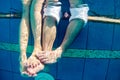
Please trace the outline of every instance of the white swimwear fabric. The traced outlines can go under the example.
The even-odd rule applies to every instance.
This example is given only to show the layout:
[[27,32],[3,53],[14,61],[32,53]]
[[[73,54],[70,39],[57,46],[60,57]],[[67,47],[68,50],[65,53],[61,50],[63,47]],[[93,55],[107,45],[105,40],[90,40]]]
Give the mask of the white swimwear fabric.
[[87,4],[81,4],[83,5],[79,5],[76,9],[76,7],[74,8],[70,8],[71,16],[69,20],[70,21],[77,18],[84,20],[85,24],[87,23],[88,19],[88,14],[89,8]]
[[49,2],[46,8],[44,8],[44,13],[43,17],[47,16],[51,16],[55,18],[58,24],[61,17],[61,2],[51,2],[50,4]]

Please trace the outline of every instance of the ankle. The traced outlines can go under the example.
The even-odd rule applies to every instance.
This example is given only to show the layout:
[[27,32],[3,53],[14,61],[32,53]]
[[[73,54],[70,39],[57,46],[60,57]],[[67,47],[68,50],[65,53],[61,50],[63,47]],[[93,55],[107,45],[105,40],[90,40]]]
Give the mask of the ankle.
[[56,55],[59,59],[61,56],[63,51],[61,47],[58,47],[56,50]]

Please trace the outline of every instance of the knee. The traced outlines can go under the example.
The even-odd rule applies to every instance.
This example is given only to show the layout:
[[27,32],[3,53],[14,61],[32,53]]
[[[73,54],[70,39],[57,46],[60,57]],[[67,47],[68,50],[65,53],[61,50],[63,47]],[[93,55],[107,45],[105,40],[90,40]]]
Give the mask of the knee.
[[84,23],[84,20],[79,18],[74,18],[76,19],[73,19],[69,22],[80,23]]
[[56,25],[56,23],[57,23],[55,18],[51,16],[46,16],[44,19],[44,24],[49,27],[52,27]]
[[84,26],[85,22],[84,20],[79,18],[74,18],[76,19],[72,19],[70,22],[70,23],[81,27],[82,26]]

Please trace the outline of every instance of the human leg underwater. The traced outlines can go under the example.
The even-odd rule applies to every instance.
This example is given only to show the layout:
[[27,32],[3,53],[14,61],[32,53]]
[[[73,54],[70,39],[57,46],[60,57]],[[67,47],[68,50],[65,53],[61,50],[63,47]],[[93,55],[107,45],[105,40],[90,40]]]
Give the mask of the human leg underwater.
[[[21,73],[26,74],[28,76],[32,76],[36,75],[36,73],[44,68],[44,65],[34,56],[36,52],[37,53],[39,51],[41,51],[41,42],[40,44],[41,38],[41,22],[42,20],[40,12],[42,8],[42,4],[44,0],[22,0],[23,8],[21,23],[20,28],[20,47],[21,53],[20,57],[21,59],[20,63],[22,67],[21,69]],[[29,33],[30,25],[29,21],[30,19],[33,34],[34,38],[34,49],[32,54],[27,60],[26,52],[28,41]],[[25,68],[24,66],[25,63]],[[24,65],[23,63],[24,61]]]
[[39,71],[44,69],[44,65],[34,56],[38,53],[41,53],[42,52],[41,39],[41,35],[42,21],[42,17],[41,12],[44,0],[33,0],[31,5],[30,12],[30,20],[33,34],[34,40],[34,49],[31,55],[28,59],[28,62],[27,62],[29,66],[28,69],[28,71],[32,72],[30,73],[35,73],[39,72]]
[[61,15],[61,2],[57,1],[58,0],[54,1],[55,0],[49,2],[49,0],[46,7],[44,10],[45,11],[44,14],[44,18],[43,33],[42,41],[43,47],[43,51],[45,51],[45,53],[43,54],[37,55],[38,59],[45,64],[54,63],[57,61],[55,60],[59,57],[55,54],[54,54],[52,50],[54,41],[55,41],[56,35],[56,26],[59,22]]
[[[46,55],[44,54],[40,56],[39,55],[40,60],[44,63],[48,63],[46,64],[51,63],[55,63],[57,59],[61,57],[62,53],[67,49],[74,40],[81,30],[85,25],[87,22],[87,18],[88,14],[87,14],[89,9],[87,5],[88,4],[83,4],[82,0],[70,0],[70,11],[71,13],[70,22],[66,31],[66,33],[62,43],[61,44],[57,49],[50,52],[49,51],[49,55],[47,53]],[[51,58],[49,56],[52,55],[52,57],[51,57],[52,59],[50,59],[48,58]],[[53,58],[54,61],[52,61],[52,60]],[[48,56],[46,56],[47,54]]]

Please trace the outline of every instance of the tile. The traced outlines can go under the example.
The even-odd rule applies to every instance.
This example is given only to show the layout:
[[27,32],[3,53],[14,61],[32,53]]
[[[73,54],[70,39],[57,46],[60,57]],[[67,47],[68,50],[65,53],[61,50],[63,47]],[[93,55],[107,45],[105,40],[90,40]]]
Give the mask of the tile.
[[11,0],[0,0],[0,7],[1,5],[0,10],[1,13],[6,13],[10,12],[11,4]]
[[15,13],[22,12],[22,4],[21,0],[11,0],[11,8],[12,6],[11,10],[14,14],[15,11]]
[[13,73],[13,80],[34,80],[34,78],[28,77],[24,77],[19,74]]
[[120,34],[119,36],[120,32],[120,28],[119,25],[116,25],[114,31],[114,35],[113,39],[112,50],[120,50]]
[[20,19],[11,19],[10,22],[10,43],[14,43],[18,44],[19,42],[19,38],[20,26]]
[[11,71],[12,70],[11,65],[11,53],[8,51],[0,50],[0,69]]
[[108,59],[86,59],[85,68],[84,69],[84,73],[83,80],[105,80],[106,75],[108,66]]
[[108,71],[106,80],[120,80],[120,59],[111,59],[110,62]]
[[1,24],[0,31],[0,42],[9,42],[9,37],[10,37],[9,33],[11,33],[9,31],[10,27],[9,29],[10,25],[9,21],[11,20],[8,19],[0,19],[0,26]]
[[[113,43],[112,50],[120,50],[120,42],[119,44],[120,38],[120,34],[119,36],[120,30],[120,26],[119,28],[120,24],[116,24],[115,26],[114,33]],[[118,18],[116,19],[120,18],[120,13],[119,15],[120,11],[120,10],[118,6],[120,6],[120,1],[118,0],[114,0],[115,2],[115,18]]]
[[111,50],[112,44],[113,34],[113,30],[114,26],[111,24],[104,23],[94,22],[90,22],[89,25],[88,38],[87,45],[87,49],[91,49],[104,50]]
[[[93,13],[90,15],[101,16],[107,16],[111,17],[112,16],[113,18],[114,14],[114,5],[113,7],[114,3],[114,0],[109,0],[109,2],[106,0],[85,0],[85,2],[89,5],[90,11],[88,12]],[[105,5],[107,6],[102,6]],[[106,3],[108,4],[105,4]]]
[[120,5],[120,1],[118,0],[114,0],[115,6],[114,4],[115,10],[115,16],[116,18],[120,18],[120,13],[119,15],[120,11],[119,7]]
[[84,59],[72,58],[62,58],[58,63],[57,79],[64,80],[81,80],[82,78],[84,63]]
[[0,80],[13,80],[12,76],[12,72],[4,71],[5,70],[0,70]]
[[12,71],[20,74],[20,68],[19,61],[19,57],[20,53],[16,52],[11,52],[11,57],[12,55],[11,59],[12,57]]
[[57,68],[58,64],[56,63],[52,64],[46,65],[48,69],[48,73],[55,78],[57,77]]

